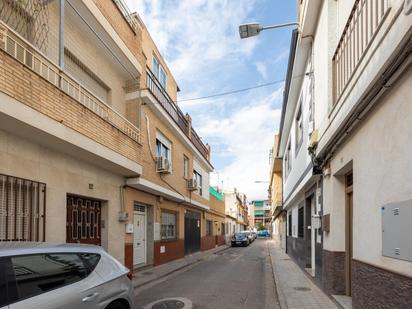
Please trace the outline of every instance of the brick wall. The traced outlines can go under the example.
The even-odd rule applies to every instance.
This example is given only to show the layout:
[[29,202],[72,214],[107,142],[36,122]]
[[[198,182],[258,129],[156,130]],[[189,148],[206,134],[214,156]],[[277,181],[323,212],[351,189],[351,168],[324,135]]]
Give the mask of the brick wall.
[[[187,181],[184,177],[183,170],[183,159],[185,155],[189,160],[189,178],[192,178],[193,164],[193,154],[191,150],[185,146],[183,144],[175,135],[169,127],[169,125],[159,120],[149,107],[143,105],[141,112],[141,142],[143,146],[142,152],[143,177],[148,180],[173,191],[176,190],[185,196],[189,197],[193,200],[201,203],[205,205],[209,205],[209,201],[195,192],[190,192],[187,188]],[[165,137],[171,141],[172,145],[172,173],[159,175],[156,171],[155,164],[153,156],[155,156],[156,132],[158,129]],[[153,153],[151,153],[148,144],[147,124],[145,116],[149,117],[150,123],[150,141]]]
[[94,0],[94,2],[104,16],[109,22],[122,40],[135,56],[142,66],[144,66],[144,58],[142,54],[142,29],[137,29],[133,31],[124,17],[115,4],[112,0]]
[[14,98],[22,103],[80,133],[89,138],[126,157],[131,160],[140,163],[141,159],[141,146],[137,143],[107,122],[48,82],[0,50],[0,91]]

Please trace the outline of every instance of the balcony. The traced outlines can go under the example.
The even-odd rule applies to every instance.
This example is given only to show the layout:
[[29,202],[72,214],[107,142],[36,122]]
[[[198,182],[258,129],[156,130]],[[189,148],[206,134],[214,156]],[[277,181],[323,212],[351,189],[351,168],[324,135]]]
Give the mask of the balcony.
[[[0,91],[15,100],[48,117],[49,121],[53,120],[60,128],[65,127],[72,130],[70,134],[78,134],[71,140],[66,140],[70,137],[66,133],[59,136],[56,128],[52,130],[50,125],[36,128],[50,134],[47,141],[43,138],[44,143],[54,141],[54,145],[59,145],[62,141],[74,147],[67,151],[73,155],[76,154],[108,169],[129,175],[135,174],[139,169],[137,164],[140,159],[140,130],[115,110],[94,95],[73,78],[63,71],[33,45],[0,20],[0,82]],[[13,110],[10,105],[9,110]],[[29,138],[34,139],[34,135]],[[60,138],[59,142],[55,138]]]
[[369,48],[385,18],[389,10],[388,0],[356,0],[353,7],[336,49],[332,60],[333,64],[333,104],[336,104],[345,90]]
[[193,128],[192,128],[184,114],[181,110],[173,101],[148,67],[146,73],[146,86],[149,91],[168,114],[175,122],[182,131],[190,140],[195,147],[206,160],[209,160],[209,152],[208,148],[204,145],[201,139]]
[[64,92],[83,106],[105,120],[116,128],[135,141],[140,143],[140,130],[121,115],[86,89],[79,83],[65,73],[38,52],[35,49],[31,44],[23,40],[2,22],[0,22],[0,49],[7,53],[12,57],[59,89]]

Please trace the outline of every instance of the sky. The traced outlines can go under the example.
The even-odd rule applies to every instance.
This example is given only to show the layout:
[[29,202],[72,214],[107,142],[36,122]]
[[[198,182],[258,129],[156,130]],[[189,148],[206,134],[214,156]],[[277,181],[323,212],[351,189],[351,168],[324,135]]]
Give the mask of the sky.
[[[204,142],[212,146],[211,160],[215,170],[211,175],[211,184],[225,190],[231,190],[235,188],[250,200],[267,198],[268,183],[255,183],[269,180],[269,153],[279,126],[284,83],[287,67],[292,27],[263,31],[259,36],[241,40],[238,31],[238,26],[243,23],[256,22],[267,25],[296,21],[297,17],[296,0],[125,0],[131,10],[138,13],[142,18],[181,89],[178,95],[178,103],[182,110],[191,114],[193,126]],[[231,95],[199,100],[186,100],[268,83],[274,81],[280,81],[273,85]]]

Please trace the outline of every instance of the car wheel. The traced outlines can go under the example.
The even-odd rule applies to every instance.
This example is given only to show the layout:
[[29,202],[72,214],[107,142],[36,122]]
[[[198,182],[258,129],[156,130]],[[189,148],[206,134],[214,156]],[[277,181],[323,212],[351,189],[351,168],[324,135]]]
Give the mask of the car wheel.
[[121,301],[115,301],[111,303],[104,309],[129,309],[129,306]]

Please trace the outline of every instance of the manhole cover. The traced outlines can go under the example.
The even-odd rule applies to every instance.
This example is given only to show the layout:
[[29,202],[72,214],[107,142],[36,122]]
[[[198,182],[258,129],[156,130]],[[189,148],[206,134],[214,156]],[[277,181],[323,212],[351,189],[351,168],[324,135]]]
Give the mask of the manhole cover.
[[150,308],[154,309],[181,309],[185,307],[185,303],[179,300],[164,300],[166,301],[161,301],[155,304]]
[[311,289],[307,287],[294,287],[295,290],[300,291],[311,291]]
[[188,299],[181,297],[173,297],[171,298],[166,298],[155,301],[145,306],[144,309],[192,309],[192,302]]

